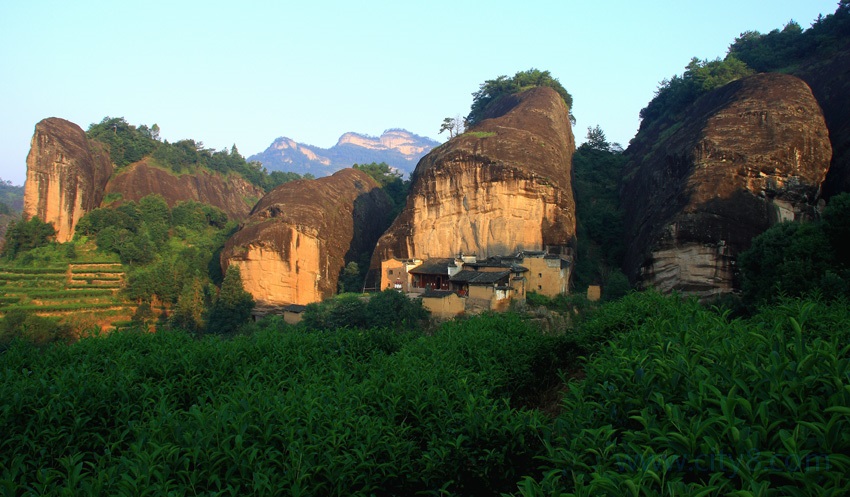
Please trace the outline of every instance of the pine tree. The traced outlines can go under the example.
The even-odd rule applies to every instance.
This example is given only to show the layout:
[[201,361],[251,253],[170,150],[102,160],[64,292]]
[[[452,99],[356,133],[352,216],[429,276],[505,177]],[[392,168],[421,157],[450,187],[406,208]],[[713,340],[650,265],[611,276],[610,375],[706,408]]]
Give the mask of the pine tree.
[[227,270],[218,296],[213,304],[209,315],[207,331],[211,333],[227,333],[237,331],[240,326],[248,321],[255,304],[252,295],[244,290],[239,269],[236,265],[230,265]]
[[206,302],[205,301],[204,286],[201,278],[196,276],[187,284],[182,289],[170,320],[173,326],[192,332],[197,332],[202,331],[204,327],[203,316]]

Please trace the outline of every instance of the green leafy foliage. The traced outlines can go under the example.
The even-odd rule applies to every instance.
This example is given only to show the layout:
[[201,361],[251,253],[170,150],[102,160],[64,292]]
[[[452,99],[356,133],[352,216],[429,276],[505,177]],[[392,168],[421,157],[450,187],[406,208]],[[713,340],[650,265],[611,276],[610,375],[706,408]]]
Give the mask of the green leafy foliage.
[[224,174],[235,173],[267,191],[285,182],[303,178],[298,174],[277,172],[269,174],[259,162],[247,162],[234,145],[230,148],[218,151],[205,148],[202,143],[191,139],[182,140],[172,143],[160,140],[158,124],[150,127],[145,125],[135,126],[128,123],[122,118],[105,117],[100,123],[91,124],[87,132],[89,138],[107,145],[112,162],[120,168],[148,157],[152,158],[156,163],[177,173],[191,173],[201,169],[214,171]]
[[792,20],[781,29],[775,29],[765,34],[754,31],[743,32],[729,47],[728,54],[742,61],[755,70],[761,72],[780,71],[813,56],[827,56],[845,46],[850,38],[850,4],[842,0],[834,13],[817,19],[809,29],[803,30],[799,24]]
[[3,247],[2,256],[9,260],[14,259],[24,252],[40,247],[45,246],[51,242],[56,233],[55,229],[52,224],[43,222],[39,218],[35,216],[25,221],[12,222],[8,227],[5,236],[6,240]]
[[24,186],[14,186],[10,180],[4,180],[0,179],[0,204],[6,205],[10,212],[6,214],[19,213],[23,208]]
[[410,180],[403,180],[401,172],[395,170],[385,163],[373,163],[366,164],[354,164],[352,167],[368,174],[377,181],[385,192],[390,198],[393,204],[393,209],[389,216],[392,220],[398,215],[405,205],[410,186]]
[[90,125],[87,131],[87,136],[108,146],[111,160],[117,167],[122,167],[138,161],[153,152],[157,147],[158,142],[152,135],[150,128],[144,125],[137,127],[129,124],[122,118],[105,117],[100,123]]
[[309,304],[304,312],[303,323],[306,328],[314,330],[329,330],[347,327],[365,329],[376,328],[397,329],[420,329],[429,315],[422,306],[420,300],[412,300],[395,290],[385,290],[371,295],[343,294],[322,302]]
[[492,80],[488,80],[481,84],[478,91],[473,93],[473,101],[470,112],[466,118],[466,126],[473,126],[482,120],[488,107],[504,98],[532,87],[546,86],[554,89],[561,95],[570,111],[570,115],[572,120],[572,97],[556,78],[552,77],[550,71],[541,71],[533,68],[526,71],[520,71],[510,78],[504,75]]
[[176,332],[145,333],[123,332],[39,351],[18,342],[0,356],[0,396],[5,399],[0,419],[0,488],[96,495],[123,494],[273,495],[284,489],[288,495],[494,495],[514,489],[516,480],[536,467],[534,456],[544,448],[538,433],[545,419],[540,412],[510,406],[518,389],[557,381],[557,367],[569,356],[556,356],[563,340],[542,334],[517,317],[486,316],[451,325],[431,336],[387,330],[337,330],[320,333],[290,329],[270,329],[224,341],[212,336],[198,339]]
[[675,121],[679,119],[684,109],[702,95],[712,90],[735,80],[754,73],[746,64],[733,56],[728,56],[725,60],[717,59],[712,61],[693,58],[687,66],[682,76],[674,75],[670,80],[666,79],[661,82],[654,97],[645,108],[640,111],[640,116],[642,120],[641,129],[663,118]]
[[738,257],[743,298],[750,304],[768,302],[781,295],[796,296],[817,292],[829,297],[850,296],[850,258],[847,254],[850,247],[850,228],[847,220],[850,216],[850,194],[845,193],[832,198],[823,213],[822,220],[806,224],[789,222],[777,224],[752,240],[751,247]]
[[11,309],[5,310],[3,319],[0,323],[0,351],[7,349],[13,340],[20,339],[36,346],[41,347],[58,342],[67,342],[71,337],[71,331],[69,327],[58,323],[53,319],[39,316],[19,306]]
[[244,290],[239,267],[231,264],[227,269],[220,291],[211,306],[206,331],[219,334],[235,332],[250,319],[255,303],[252,295]]
[[609,143],[601,129],[597,126],[588,130],[586,142],[580,145],[573,156],[572,170],[576,207],[578,251],[574,273],[574,284],[580,291],[592,284],[602,284],[605,289],[613,282],[616,290],[610,297],[615,298],[622,295],[622,280],[619,276],[625,250],[624,239],[623,213],[620,207],[619,191],[623,168],[626,161],[618,145]]
[[[563,413],[544,436],[547,448],[539,476],[526,478],[520,485],[521,495],[753,495],[774,496],[797,495],[841,495],[850,491],[850,456],[850,347],[827,329],[812,337],[808,327],[817,321],[818,304],[803,301],[778,313],[765,312],[746,321],[730,319],[699,306],[695,301],[661,300],[649,294],[656,313],[635,324],[588,360],[585,370],[586,378],[572,382],[562,403]],[[830,309],[846,327],[850,314],[844,304]]]
[[127,202],[115,208],[98,208],[86,214],[78,223],[76,232],[78,236],[92,237],[101,251],[119,255],[123,263],[131,265],[125,296],[138,302],[157,300],[170,304],[176,303],[186,286],[192,284],[194,278],[201,278],[203,287],[210,282],[221,281],[218,253],[235,226],[220,209],[193,201],[180,202],[171,210],[161,197],[153,195],[142,198],[139,203]]

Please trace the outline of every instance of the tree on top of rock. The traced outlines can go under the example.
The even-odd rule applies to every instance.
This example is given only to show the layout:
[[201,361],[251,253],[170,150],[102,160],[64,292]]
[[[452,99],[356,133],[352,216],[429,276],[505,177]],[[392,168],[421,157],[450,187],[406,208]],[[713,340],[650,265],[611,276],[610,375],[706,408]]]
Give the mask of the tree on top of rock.
[[516,73],[512,78],[502,75],[493,80],[488,80],[481,84],[479,90],[473,94],[473,101],[470,112],[466,119],[467,125],[471,126],[476,124],[482,120],[486,109],[504,97],[520,92],[533,87],[547,86],[553,88],[560,94],[570,111],[570,121],[575,122],[572,112],[572,97],[556,78],[552,77],[549,71],[542,71],[534,68]]

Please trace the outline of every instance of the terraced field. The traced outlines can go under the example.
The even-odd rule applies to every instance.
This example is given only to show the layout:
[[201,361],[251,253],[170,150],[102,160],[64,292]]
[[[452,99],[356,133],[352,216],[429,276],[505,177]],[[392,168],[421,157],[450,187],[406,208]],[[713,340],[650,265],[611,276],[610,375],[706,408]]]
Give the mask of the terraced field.
[[115,323],[126,322],[133,313],[133,305],[120,298],[119,292],[125,281],[124,270],[119,262],[95,262],[75,263],[62,266],[35,268],[24,268],[0,267],[0,315],[4,315],[11,309],[16,308],[30,311],[42,316],[62,317],[86,315],[103,328],[108,329],[113,328]]

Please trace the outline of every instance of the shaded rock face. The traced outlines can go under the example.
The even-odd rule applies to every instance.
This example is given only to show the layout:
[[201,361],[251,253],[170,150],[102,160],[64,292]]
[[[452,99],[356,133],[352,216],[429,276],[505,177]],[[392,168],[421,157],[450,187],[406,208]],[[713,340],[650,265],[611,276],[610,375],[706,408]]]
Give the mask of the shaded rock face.
[[705,297],[731,291],[734,285],[734,262],[737,255],[748,248],[752,239],[776,222],[806,218],[811,215],[829,166],[832,151],[822,113],[807,84],[796,77],[778,74],[761,74],[730,83],[702,97],[688,110],[686,119],[679,123],[659,123],[630,145],[620,204],[624,206],[627,249],[624,269],[631,279],[664,291],[676,290]]
[[221,256],[223,270],[235,263],[240,269],[244,287],[260,305],[306,304],[323,300],[336,294],[339,276],[346,264],[372,252],[378,238],[386,227],[392,203],[373,178],[358,170],[344,169],[328,177],[312,180],[300,180],[280,185],[261,199],[238,231],[227,242]]
[[211,205],[224,211],[230,219],[241,221],[247,217],[256,201],[263,196],[264,190],[235,175],[228,177],[207,171],[199,171],[193,174],[177,175],[167,170],[151,166],[144,160],[121,169],[106,185],[106,194],[120,194],[121,201],[138,201],[149,194],[160,194],[171,208],[179,201],[191,200]]
[[823,195],[827,198],[843,192],[850,192],[850,47],[848,47],[825,60],[817,60],[796,70],[795,74],[808,83],[815,97],[823,110],[825,121],[828,128],[833,151],[833,155],[828,174],[823,185]]
[[405,208],[379,242],[371,262],[372,270],[380,268],[380,261],[392,258],[437,258],[454,257],[460,253],[475,254],[480,258],[511,253],[521,250],[539,250],[548,248],[555,253],[567,253],[574,244],[575,230],[575,208],[571,180],[571,163],[575,145],[567,107],[559,95],[551,88],[534,88],[501,101],[479,125],[433,150],[420,160],[413,174],[411,189]]
[[27,160],[27,177],[25,185],[23,216],[27,218],[35,216],[55,226],[57,242],[66,242],[72,239],[77,221],[86,213],[100,205],[106,184],[113,170],[109,155],[101,144],[88,140],[83,130],[75,124],[61,118],[46,118],[36,125]]

